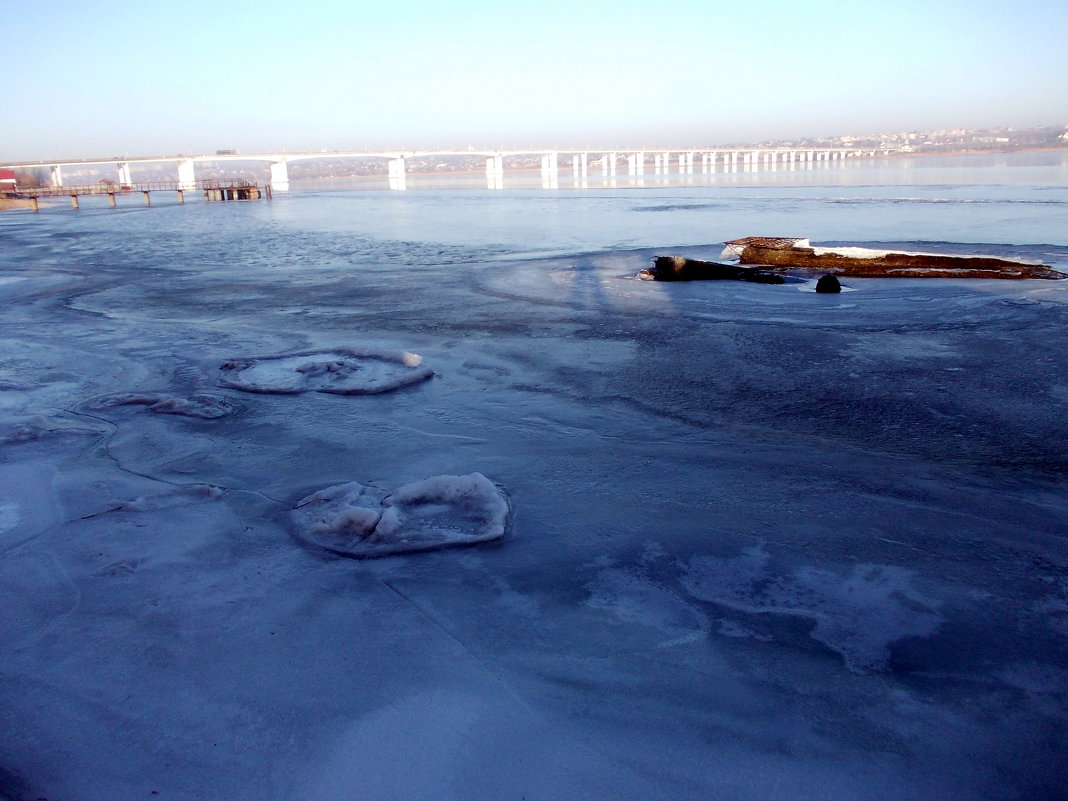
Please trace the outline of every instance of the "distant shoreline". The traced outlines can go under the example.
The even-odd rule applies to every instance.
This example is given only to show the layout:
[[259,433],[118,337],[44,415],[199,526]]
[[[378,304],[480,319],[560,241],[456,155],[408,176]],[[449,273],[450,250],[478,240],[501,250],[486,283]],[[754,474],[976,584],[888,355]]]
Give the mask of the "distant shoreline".
[[1061,152],[1068,153],[1068,145],[1061,146],[1029,147],[1022,148],[990,150],[986,149],[940,150],[942,151],[931,150],[904,152],[899,151],[887,154],[886,158],[913,157],[974,156],[987,155],[1009,155],[1027,153],[1040,153]]

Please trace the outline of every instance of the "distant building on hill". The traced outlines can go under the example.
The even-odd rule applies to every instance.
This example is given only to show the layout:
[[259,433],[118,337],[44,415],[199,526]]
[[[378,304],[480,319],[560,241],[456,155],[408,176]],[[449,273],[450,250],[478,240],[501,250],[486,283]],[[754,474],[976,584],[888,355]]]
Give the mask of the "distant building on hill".
[[0,194],[8,192],[13,193],[16,191],[16,174],[14,170],[6,169],[0,169]]

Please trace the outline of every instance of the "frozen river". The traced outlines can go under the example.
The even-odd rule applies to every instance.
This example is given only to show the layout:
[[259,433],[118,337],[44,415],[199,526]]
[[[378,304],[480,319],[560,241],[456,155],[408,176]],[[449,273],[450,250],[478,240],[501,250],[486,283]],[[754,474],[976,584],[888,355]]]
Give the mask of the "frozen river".
[[[815,295],[811,285],[653,284],[633,278],[658,253],[718,258],[722,241],[748,235],[809,236],[813,241],[1022,256],[1068,271],[1068,161],[1043,154],[792,174],[723,176],[636,186],[489,191],[409,184],[409,192],[296,190],[265,202],[68,208],[0,215],[0,796],[15,801],[433,801],[929,799],[1063,800],[1068,778],[1068,281],[851,280],[843,295]],[[356,560],[363,525],[401,553]],[[403,551],[444,536],[467,547]]]

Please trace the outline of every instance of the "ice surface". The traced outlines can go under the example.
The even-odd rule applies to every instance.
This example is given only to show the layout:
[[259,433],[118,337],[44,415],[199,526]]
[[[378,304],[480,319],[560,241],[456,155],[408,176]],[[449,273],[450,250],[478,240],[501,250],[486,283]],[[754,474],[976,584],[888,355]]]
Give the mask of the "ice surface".
[[[1064,171],[992,171],[983,185],[915,184],[910,172],[887,166],[823,172],[812,183],[673,186],[664,175],[632,190],[336,192],[293,191],[268,203],[57,208],[0,218],[0,780],[0,797],[57,801],[121,800],[338,801],[517,799],[804,801],[1059,801],[1068,782],[1068,484],[1067,282],[868,280],[837,297],[751,286],[645,284],[632,276],[663,248],[705,260],[738,232],[783,231],[877,248],[994,253],[1068,265]],[[374,355],[419,352],[437,375],[410,390],[353,398],[311,390],[424,367]],[[336,558],[375,537],[436,545],[500,532],[490,547],[447,548],[380,559]],[[216,407],[210,395],[241,412],[202,419],[149,412]],[[262,391],[218,387],[220,373]]]
[[332,552],[358,558],[375,557],[484,542],[502,537],[506,530],[510,507],[501,490],[479,472],[462,476],[443,475],[401,486],[390,492],[352,482],[323,489],[297,502],[291,515],[299,537]]
[[422,358],[414,353],[372,349],[336,348],[324,351],[310,350],[272,356],[227,360],[221,363],[220,385],[249,392],[286,394],[313,391],[345,395],[370,394],[390,391],[422,381],[432,376],[433,371],[422,365]]

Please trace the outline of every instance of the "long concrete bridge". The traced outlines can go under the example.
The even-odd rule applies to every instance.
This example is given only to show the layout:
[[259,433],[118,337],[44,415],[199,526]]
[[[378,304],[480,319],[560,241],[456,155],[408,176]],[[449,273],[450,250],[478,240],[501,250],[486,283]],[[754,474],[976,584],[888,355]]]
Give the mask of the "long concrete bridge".
[[178,185],[181,189],[192,190],[197,186],[196,165],[209,162],[260,161],[270,164],[270,185],[273,191],[287,191],[289,187],[288,164],[298,161],[350,159],[382,159],[385,163],[391,189],[406,189],[407,160],[428,157],[485,157],[487,188],[502,188],[505,159],[540,157],[543,186],[558,187],[561,157],[569,158],[576,183],[587,180],[591,166],[599,167],[602,177],[612,178],[621,173],[634,177],[647,175],[691,175],[701,173],[752,171],[784,165],[796,167],[886,155],[891,151],[847,148],[740,148],[620,149],[413,150],[270,153],[223,153],[186,156],[137,157],[90,160],[23,162],[0,166],[9,169],[49,169],[51,186],[58,189],[64,187],[63,168],[114,165],[117,172],[116,181],[119,186],[134,185],[133,168],[138,165],[176,163]]

